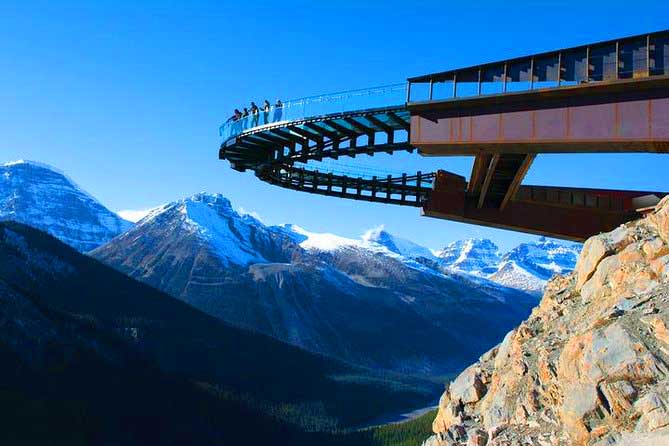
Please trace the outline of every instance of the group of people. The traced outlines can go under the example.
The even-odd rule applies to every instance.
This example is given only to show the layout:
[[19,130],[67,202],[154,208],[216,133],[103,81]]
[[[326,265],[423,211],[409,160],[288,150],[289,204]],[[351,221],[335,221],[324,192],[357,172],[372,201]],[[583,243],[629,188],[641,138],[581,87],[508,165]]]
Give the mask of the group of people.
[[265,100],[262,106],[262,109],[257,106],[255,102],[251,102],[250,107],[244,107],[242,111],[235,109],[233,114],[226,122],[226,124],[233,123],[233,127],[239,127],[239,130],[243,130],[247,128],[252,128],[259,125],[260,121],[260,116],[262,113],[263,119],[262,124],[267,124],[271,122],[276,122],[281,120],[283,112],[283,104],[280,99],[277,99],[273,109],[273,114],[270,121],[270,112],[272,111],[272,107],[269,101]]

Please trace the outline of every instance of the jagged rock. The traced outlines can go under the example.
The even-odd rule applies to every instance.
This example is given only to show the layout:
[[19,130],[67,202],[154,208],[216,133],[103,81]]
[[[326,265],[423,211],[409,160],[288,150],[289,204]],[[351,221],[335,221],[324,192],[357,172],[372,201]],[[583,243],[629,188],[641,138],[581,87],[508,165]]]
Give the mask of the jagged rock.
[[632,406],[631,402],[637,394],[636,390],[628,381],[622,380],[621,381],[611,382],[605,382],[599,385],[599,389],[604,401],[606,401],[608,407],[608,411],[612,416],[619,417],[623,416]]
[[624,246],[630,241],[631,235],[627,227],[622,226],[611,232],[592,237],[586,241],[576,266],[575,270],[577,279],[576,284],[578,290],[592,275],[598,266],[601,260],[613,252]]
[[653,225],[657,230],[660,236],[665,243],[669,245],[669,196],[665,196],[656,207],[656,211],[648,217]]
[[623,433],[620,437],[619,441],[614,445],[619,446],[663,446],[669,444],[669,426],[652,432],[640,434],[638,433]]
[[423,442],[421,446],[440,446],[439,443],[440,440],[439,439],[437,435],[433,435],[431,436]]
[[[444,432],[454,425],[458,425],[463,421],[461,416],[462,412],[462,407],[459,400],[452,401],[447,399],[445,402],[445,406],[442,408],[440,403],[440,408],[438,414],[433,423],[433,430],[436,432]],[[441,400],[444,400],[443,396]]]
[[488,439],[488,434],[483,430],[479,428],[469,430],[467,433],[468,439],[467,446],[486,446]]
[[[651,332],[658,341],[669,346],[669,322],[661,317],[659,316],[653,316],[651,317],[642,318],[641,321],[649,326],[651,330]],[[654,313],[659,311],[658,307],[653,307]]]
[[475,365],[467,369],[457,377],[455,381],[452,382],[449,389],[450,391],[451,399],[456,401],[459,400],[464,404],[473,403],[480,400],[481,397],[485,394],[486,388],[481,379],[481,370]]
[[663,396],[653,391],[638,400],[634,405],[634,409],[641,415],[636,425],[635,430],[641,432],[649,432],[654,431],[662,427],[669,425],[669,415],[667,403]]
[[[499,446],[504,445],[598,446],[669,445],[669,199],[663,199],[653,213],[638,221],[624,225],[609,233],[593,237],[586,242],[574,272],[568,276],[555,278],[548,283],[544,296],[529,318],[516,329],[508,333],[500,345],[484,355],[455,379],[443,396],[433,428],[438,437],[442,433],[452,442],[442,444]],[[462,439],[452,433],[461,433],[464,426],[466,431]],[[488,435],[484,442],[481,431]]]

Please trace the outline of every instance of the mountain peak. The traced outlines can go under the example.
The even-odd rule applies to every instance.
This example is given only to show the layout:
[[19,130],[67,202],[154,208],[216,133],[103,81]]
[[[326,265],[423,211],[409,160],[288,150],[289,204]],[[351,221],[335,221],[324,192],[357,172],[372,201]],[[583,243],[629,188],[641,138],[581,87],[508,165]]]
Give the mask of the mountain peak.
[[12,220],[29,225],[50,233],[64,242],[83,252],[91,250],[108,241],[132,225],[106,208],[62,172],[54,167],[34,161],[18,160],[0,165],[0,220]]
[[581,249],[580,245],[576,243],[558,243],[551,239],[542,237],[534,241],[522,243],[504,255],[499,263],[499,269],[492,279],[505,285],[523,289],[536,293],[541,292],[547,280],[556,274],[565,274],[573,269]]
[[215,193],[199,192],[183,200],[185,202],[202,203],[228,209],[232,209],[230,201],[220,193]]
[[363,234],[362,240],[367,243],[377,243],[381,245],[385,246],[389,249],[394,252],[399,252],[395,245],[394,236],[385,230],[385,226],[383,225],[378,226],[378,227],[370,229]]
[[453,269],[479,275],[486,275],[494,272],[501,258],[498,247],[495,243],[488,239],[478,238],[471,238],[469,239],[459,240],[451,243],[441,250],[436,252],[436,256],[443,260],[445,265]]
[[[150,225],[155,218],[167,215],[173,212],[186,216],[187,220],[190,224],[206,226],[211,224],[211,218],[215,218],[214,214],[221,218],[247,219],[242,216],[233,209],[230,201],[221,194],[200,192],[192,195],[157,207],[149,211],[138,223],[138,225]],[[207,213],[206,209],[214,212],[206,221],[202,221],[203,213]],[[255,219],[252,220],[257,224],[262,224]]]
[[431,259],[435,257],[429,249],[411,241],[397,237],[384,229],[386,228],[382,225],[369,230],[363,234],[362,239],[364,244],[370,246],[378,245],[393,253],[412,259],[424,258]]
[[169,242],[171,241],[180,246],[188,246],[187,251],[178,254],[188,257],[195,250],[203,249],[227,266],[235,265],[244,267],[254,263],[285,262],[288,258],[279,248],[284,244],[295,246],[298,240],[289,239],[285,230],[281,231],[265,226],[262,222],[247,214],[241,214],[234,209],[230,201],[221,194],[200,192],[154,209],[131,230],[121,237],[123,243],[142,245],[142,240],[149,239],[168,243],[162,249],[168,250],[175,249]]
[[329,233],[317,233],[309,231],[295,224],[283,224],[277,227],[305,249],[310,249],[320,251],[333,251],[342,248],[359,246],[360,242],[356,240],[343,237]]
[[21,160],[17,160],[11,161],[5,163],[0,167],[11,167],[24,165],[28,165],[42,168],[53,171],[62,174],[64,173],[50,165],[36,161],[20,159]]

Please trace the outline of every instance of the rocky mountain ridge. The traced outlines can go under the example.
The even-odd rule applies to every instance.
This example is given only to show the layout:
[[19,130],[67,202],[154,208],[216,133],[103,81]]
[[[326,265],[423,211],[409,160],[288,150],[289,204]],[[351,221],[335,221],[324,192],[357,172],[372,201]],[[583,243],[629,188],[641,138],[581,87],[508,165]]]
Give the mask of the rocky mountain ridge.
[[624,446],[669,444],[669,281],[669,198],[664,198],[654,211],[641,220],[624,225],[609,233],[592,237],[586,242],[574,273],[551,280],[541,301],[529,318],[507,334],[503,342],[483,355],[450,384],[440,400],[438,414],[433,424],[434,435],[424,442],[424,446],[509,446],[514,445],[565,446]]

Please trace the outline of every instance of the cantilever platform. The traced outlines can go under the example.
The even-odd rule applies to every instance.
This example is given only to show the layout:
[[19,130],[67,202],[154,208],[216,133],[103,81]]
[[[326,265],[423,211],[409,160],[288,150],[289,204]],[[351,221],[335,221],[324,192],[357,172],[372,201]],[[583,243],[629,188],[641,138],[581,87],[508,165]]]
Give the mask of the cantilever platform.
[[[253,170],[261,180],[289,189],[359,200],[422,207],[422,215],[577,240],[581,240],[635,218],[666,194],[662,192],[599,190],[522,185],[522,181],[538,153],[646,152],[669,153],[669,31],[663,31],[410,78],[405,88],[395,85],[294,100],[264,116],[265,123],[258,125],[259,115],[223,125],[221,130],[227,137],[220,147],[219,158],[229,160],[234,170]],[[444,171],[370,177],[341,175],[313,168],[313,161],[416,150],[423,156],[475,156],[470,180]],[[427,86],[426,97],[415,97],[419,85]]]
[[249,129],[223,143],[219,152],[219,158],[229,160],[233,169],[241,171],[252,169],[261,180],[286,188],[324,195],[368,201],[421,207],[429,194],[434,173],[425,174],[418,172],[394,177],[390,175],[380,178],[351,177],[294,166],[298,163],[307,163],[312,160],[321,161],[325,158],[335,159],[365,155],[372,156],[376,153],[393,153],[399,151],[413,152],[415,148],[397,134],[409,131],[409,115],[404,106],[399,106],[330,114],[291,121],[273,123]]

